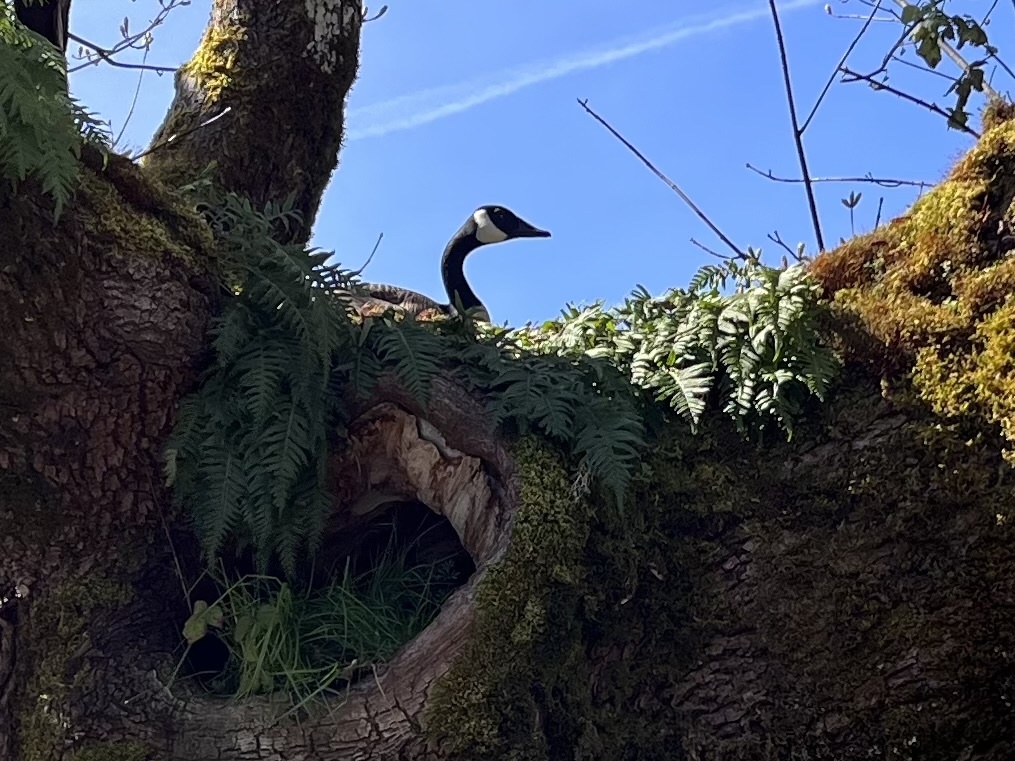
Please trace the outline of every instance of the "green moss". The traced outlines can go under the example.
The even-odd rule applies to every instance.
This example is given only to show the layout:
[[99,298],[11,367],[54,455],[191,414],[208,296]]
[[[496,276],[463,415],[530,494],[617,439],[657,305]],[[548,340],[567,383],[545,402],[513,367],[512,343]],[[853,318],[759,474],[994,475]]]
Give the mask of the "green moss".
[[238,44],[245,32],[242,26],[209,25],[192,59],[181,67],[181,74],[193,78],[207,100],[212,103],[217,102],[223,92],[233,84]]
[[[520,507],[510,546],[502,562],[491,570],[478,590],[476,626],[465,651],[436,689],[427,716],[428,735],[454,759],[636,759],[669,758],[678,725],[638,719],[636,705],[647,689],[664,691],[683,675],[695,655],[701,629],[728,618],[728,610],[709,584],[704,570],[715,560],[716,548],[694,536],[698,524],[719,525],[750,500],[740,480],[731,478],[731,463],[695,459],[699,467],[684,467],[683,456],[717,446],[742,451],[733,429],[692,439],[679,424],[659,444],[623,514],[572,496],[570,474],[560,456],[532,439],[523,440],[515,452],[521,475]],[[602,652],[615,652],[619,657],[602,659]],[[688,510],[673,508],[674,502],[690,505]]]
[[140,743],[130,742],[122,743],[105,743],[85,747],[74,752],[70,757],[70,761],[147,761],[150,755],[148,748]]
[[92,248],[116,255],[140,254],[162,258],[171,257],[191,266],[207,267],[213,244],[210,228],[180,201],[155,185],[142,182],[131,183],[126,189],[102,173],[86,169],[82,171],[81,182],[73,212]]
[[1015,258],[1011,253],[1011,231],[1015,222],[1015,122],[1001,119],[1011,108],[995,106],[985,115],[986,133],[956,165],[946,180],[915,203],[907,214],[884,227],[819,257],[811,267],[831,298],[846,353],[870,363],[887,375],[908,374],[920,399],[940,415],[971,418],[1000,429],[1011,448],[1015,443],[1015,363],[1011,358],[1015,343],[1015,308],[1009,298],[1015,287]]
[[129,587],[101,577],[86,577],[77,581],[64,583],[55,587],[43,598],[34,601],[29,621],[31,649],[27,660],[33,664],[33,670],[28,679],[24,712],[19,718],[22,761],[48,761],[54,749],[63,745],[59,714],[64,710],[62,704],[72,689],[81,689],[90,677],[88,669],[73,662],[77,655],[87,650],[88,632],[95,617],[101,613],[124,605],[131,599]]
[[[1015,527],[1007,526],[1015,492],[1001,477],[997,441],[960,422],[945,423],[920,407],[901,418],[870,381],[852,372],[835,400],[802,423],[792,441],[747,442],[720,416],[707,417],[694,437],[681,424],[666,425],[652,448],[623,515],[571,498],[568,467],[553,451],[527,439],[516,450],[522,476],[521,508],[510,548],[479,589],[476,627],[462,656],[438,685],[427,718],[428,734],[453,759],[628,761],[681,758],[740,759],[883,757],[940,761],[956,757],[973,736],[993,743],[1008,731],[1005,708],[990,711],[982,696],[1005,694],[1005,653],[1015,651],[1007,613],[1015,602],[1015,582],[1008,572],[1015,557]],[[887,689],[896,668],[915,652],[923,654],[928,673],[915,675],[915,686]],[[811,729],[842,721],[863,749],[822,744],[835,735]],[[745,717],[733,722],[726,740],[707,729],[728,713]],[[734,672],[742,667],[756,673],[754,683]],[[961,610],[962,630],[952,619]]]
[[559,457],[529,438],[518,445],[515,455],[521,471],[520,502],[511,545],[503,561],[491,569],[478,591],[476,627],[465,652],[438,687],[431,704],[428,725],[432,738],[443,744],[452,757],[475,759],[548,759],[547,739],[534,722],[544,700],[529,688],[536,680],[550,693],[569,680],[581,660],[578,613],[580,607],[584,549],[589,535],[590,506],[572,497],[568,475]]
[[[202,177],[209,168],[206,154],[198,151],[199,156],[185,146],[187,141],[168,142],[172,136],[191,131],[226,99],[234,109],[230,118],[235,124],[258,124],[263,115],[250,112],[259,99],[244,103],[242,108],[237,107],[236,99],[241,93],[253,91],[264,80],[257,67],[237,65],[237,58],[247,27],[237,24],[211,24],[205,32],[193,57],[181,67],[178,76],[188,80],[191,88],[200,93],[200,104],[176,104],[153,137],[152,144],[161,147],[142,158],[142,165],[148,174],[157,178],[169,187],[180,187]],[[292,115],[271,114],[274,123],[282,123]],[[222,182],[217,167],[213,167],[213,181]],[[225,183],[227,187],[236,188],[236,184]]]

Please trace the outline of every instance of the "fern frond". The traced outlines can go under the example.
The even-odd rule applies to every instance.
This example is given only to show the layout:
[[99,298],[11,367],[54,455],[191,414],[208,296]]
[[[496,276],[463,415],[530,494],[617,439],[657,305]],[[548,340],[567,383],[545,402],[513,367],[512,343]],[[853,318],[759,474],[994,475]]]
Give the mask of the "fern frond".
[[430,385],[433,379],[441,370],[444,345],[435,334],[411,321],[405,321],[397,325],[390,323],[377,323],[371,334],[373,339],[372,350],[381,364],[392,369],[402,384],[420,403],[425,404],[429,398]]

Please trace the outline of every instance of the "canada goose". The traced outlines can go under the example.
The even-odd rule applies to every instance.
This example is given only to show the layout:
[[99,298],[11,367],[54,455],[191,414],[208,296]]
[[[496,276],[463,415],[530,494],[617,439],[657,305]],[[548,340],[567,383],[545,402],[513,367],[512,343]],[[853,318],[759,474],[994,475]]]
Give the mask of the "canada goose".
[[505,207],[498,205],[484,205],[474,211],[446,246],[441,262],[441,272],[449,303],[442,304],[420,293],[392,285],[363,283],[355,287],[356,296],[351,299],[360,315],[378,314],[392,307],[410,315],[419,316],[426,312],[434,312],[447,315],[457,314],[458,304],[475,318],[490,322],[489,313],[467,282],[464,272],[464,262],[467,255],[481,246],[519,238],[550,237],[550,232],[533,226]]

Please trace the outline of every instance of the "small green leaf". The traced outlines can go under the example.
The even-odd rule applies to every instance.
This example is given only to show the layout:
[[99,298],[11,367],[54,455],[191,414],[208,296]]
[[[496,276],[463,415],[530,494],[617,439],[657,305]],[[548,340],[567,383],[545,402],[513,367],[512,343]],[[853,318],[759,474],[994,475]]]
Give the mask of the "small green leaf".
[[199,600],[194,603],[193,610],[191,615],[184,624],[182,631],[185,641],[191,645],[203,638],[206,634],[208,625],[205,615],[209,607],[207,602],[203,600]]
[[907,25],[912,24],[923,18],[924,10],[922,7],[915,5],[906,5],[901,12],[901,17],[902,23]]

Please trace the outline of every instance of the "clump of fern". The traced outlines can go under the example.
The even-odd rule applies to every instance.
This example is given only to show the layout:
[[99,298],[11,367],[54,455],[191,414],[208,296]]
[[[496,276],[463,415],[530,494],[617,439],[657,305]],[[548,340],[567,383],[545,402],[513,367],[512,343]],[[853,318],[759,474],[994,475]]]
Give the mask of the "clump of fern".
[[609,310],[600,303],[581,309],[570,307],[560,319],[516,331],[512,337],[521,346],[544,353],[590,356],[608,362],[695,428],[714,397],[743,432],[773,424],[789,435],[804,401],[811,396],[822,400],[839,371],[838,357],[821,341],[816,319],[820,313],[819,288],[802,265],[778,268],[763,265],[757,252],[751,251],[745,261],[734,260],[701,268],[686,289],[673,289],[658,298],[639,288],[620,306]]
[[77,182],[81,148],[86,141],[102,148],[108,148],[110,138],[103,123],[74,100],[68,93],[66,81],[66,61],[62,53],[45,40],[22,26],[14,15],[13,4],[6,4],[0,8],[0,179],[12,194],[28,177],[36,180],[44,193],[52,198],[57,217],[72,196]]
[[272,234],[290,228],[297,220],[291,200],[256,211],[245,198],[225,192],[202,206],[216,233],[223,280],[230,288],[225,308],[212,327],[213,358],[199,391],[183,401],[167,451],[167,472],[176,500],[191,512],[206,555],[214,559],[230,537],[253,546],[262,570],[276,556],[287,573],[295,574],[300,553],[314,553],[331,505],[324,473],[329,446],[341,420],[339,377],[335,370],[356,345],[355,331],[345,311],[331,295],[332,288],[347,281],[347,272],[325,263],[329,255],[299,244],[280,244]]

